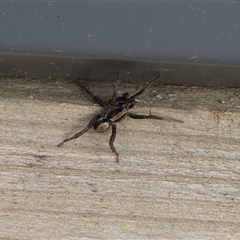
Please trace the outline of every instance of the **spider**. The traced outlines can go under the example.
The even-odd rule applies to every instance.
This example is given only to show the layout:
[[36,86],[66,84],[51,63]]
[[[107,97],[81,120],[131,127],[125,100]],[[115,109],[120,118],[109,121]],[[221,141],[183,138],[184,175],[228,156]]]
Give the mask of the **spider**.
[[109,146],[112,151],[116,156],[116,162],[119,163],[119,155],[114,146],[114,141],[116,137],[116,129],[117,131],[116,123],[122,120],[126,115],[134,119],[153,119],[171,121],[182,123],[183,121],[175,119],[170,117],[166,117],[154,115],[151,114],[151,110],[149,115],[142,115],[129,112],[129,109],[133,108],[136,102],[136,98],[140,95],[144,93],[147,89],[150,86],[160,77],[160,73],[153,79],[141,90],[131,96],[127,93],[123,93],[121,97],[117,97],[119,73],[117,73],[115,88],[112,97],[109,101],[108,104],[104,103],[101,99],[96,96],[89,90],[80,83],[77,83],[91,98],[103,108],[102,112],[101,112],[93,117],[85,128],[71,137],[65,139],[56,146],[60,147],[64,143],[74,139],[78,138],[88,131],[88,130],[92,128],[98,132],[105,132],[111,125],[112,129],[111,136],[109,140]]

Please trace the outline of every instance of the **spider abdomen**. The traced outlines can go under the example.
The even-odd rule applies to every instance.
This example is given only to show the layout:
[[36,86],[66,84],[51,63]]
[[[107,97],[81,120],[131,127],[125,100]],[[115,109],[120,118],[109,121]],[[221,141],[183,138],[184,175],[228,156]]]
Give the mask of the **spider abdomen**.
[[95,131],[96,130],[98,132],[102,132],[106,131],[109,127],[109,122],[107,118],[105,117],[100,117],[96,122],[93,127]]

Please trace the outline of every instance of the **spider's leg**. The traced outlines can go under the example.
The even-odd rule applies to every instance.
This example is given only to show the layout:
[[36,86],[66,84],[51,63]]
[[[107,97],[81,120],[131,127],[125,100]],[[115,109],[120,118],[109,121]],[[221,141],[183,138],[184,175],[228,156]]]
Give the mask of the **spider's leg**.
[[71,140],[75,139],[79,137],[85,133],[91,128],[93,127],[93,126],[100,116],[101,115],[97,115],[93,117],[88,124],[87,127],[82,130],[71,137],[69,138],[64,139],[62,142],[57,145],[59,147],[64,143]]
[[150,114],[151,115],[141,115],[128,112],[126,115],[134,119],[154,119],[168,121],[172,121],[176,122],[183,123],[183,121],[169,117],[166,117],[154,115]]
[[119,155],[115,148],[113,144],[116,136],[116,125],[115,123],[111,123],[112,125],[112,133],[109,141],[109,145],[113,153],[114,152],[116,156],[116,161],[118,164],[119,160]]
[[96,96],[89,90],[83,85],[80,83],[77,84],[91,97],[91,98],[101,106],[105,109],[107,109],[106,105],[101,99]]
[[119,73],[118,71],[116,78],[115,88],[111,99],[110,98],[109,102],[111,105],[114,101],[115,103],[116,97],[117,99],[118,85]]
[[160,73],[152,80],[141,90],[133,95],[134,96],[129,97],[129,100],[135,100],[135,98],[144,93],[149,86],[160,77]]

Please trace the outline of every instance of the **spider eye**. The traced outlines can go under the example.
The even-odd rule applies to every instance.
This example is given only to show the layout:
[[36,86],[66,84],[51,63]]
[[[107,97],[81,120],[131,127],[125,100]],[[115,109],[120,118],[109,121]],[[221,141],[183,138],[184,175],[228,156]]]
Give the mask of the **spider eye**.
[[103,132],[107,130],[109,126],[109,123],[107,118],[103,117],[104,118],[101,118],[95,123],[93,127],[95,131],[96,130],[98,132]]

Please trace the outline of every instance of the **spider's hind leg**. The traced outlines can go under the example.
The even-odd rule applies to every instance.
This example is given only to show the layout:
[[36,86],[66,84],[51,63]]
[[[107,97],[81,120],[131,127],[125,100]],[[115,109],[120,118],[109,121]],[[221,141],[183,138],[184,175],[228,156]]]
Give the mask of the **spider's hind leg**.
[[113,153],[115,153],[116,157],[116,162],[119,163],[119,155],[115,148],[113,144],[116,137],[116,128],[117,130],[116,125],[115,123],[111,123],[112,127],[112,133],[109,141],[109,145]]
[[154,119],[158,120],[171,121],[182,123],[183,123],[183,121],[173,118],[169,117],[157,116],[158,115],[153,115],[152,116],[151,111],[149,115],[144,115],[136,114],[128,112],[126,115],[134,119]]
[[74,139],[76,139],[83,135],[85,133],[90,129],[91,129],[98,119],[99,119],[100,115],[99,114],[95,116],[89,121],[89,122],[87,126],[82,130],[71,137],[65,139],[60,143],[57,145],[59,147],[64,144],[64,143]]

